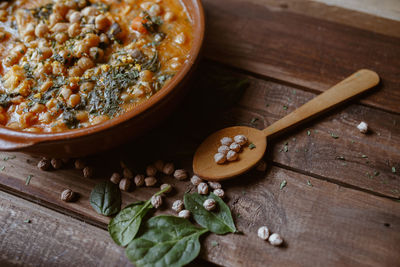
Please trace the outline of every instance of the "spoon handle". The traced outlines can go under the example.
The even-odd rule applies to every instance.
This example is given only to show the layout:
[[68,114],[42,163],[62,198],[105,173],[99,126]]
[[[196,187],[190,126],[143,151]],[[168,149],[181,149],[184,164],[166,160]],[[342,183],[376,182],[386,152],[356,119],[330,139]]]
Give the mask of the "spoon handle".
[[358,71],[308,102],[278,121],[263,130],[264,134],[268,137],[284,130],[292,126],[294,126],[337,105],[375,86],[379,83],[379,75],[373,71],[364,69]]

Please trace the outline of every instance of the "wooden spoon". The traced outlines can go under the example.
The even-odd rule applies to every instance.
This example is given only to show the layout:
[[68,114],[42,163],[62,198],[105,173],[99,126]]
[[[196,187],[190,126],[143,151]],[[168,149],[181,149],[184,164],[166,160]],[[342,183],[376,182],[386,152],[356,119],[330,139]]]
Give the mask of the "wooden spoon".
[[[264,154],[267,146],[267,138],[284,130],[296,125],[337,105],[375,86],[379,83],[379,76],[374,71],[363,69],[358,71],[313,99],[288,115],[263,130],[259,130],[254,128],[243,126],[238,126],[226,128],[218,131],[209,136],[199,147],[194,155],[193,164],[194,173],[206,180],[213,181],[219,181],[231,178],[241,174],[247,171],[253,167],[260,161]],[[244,146],[237,161],[229,162],[219,165],[214,160],[214,155],[221,144],[220,141],[223,137],[232,137],[242,134],[248,137],[248,144]]]

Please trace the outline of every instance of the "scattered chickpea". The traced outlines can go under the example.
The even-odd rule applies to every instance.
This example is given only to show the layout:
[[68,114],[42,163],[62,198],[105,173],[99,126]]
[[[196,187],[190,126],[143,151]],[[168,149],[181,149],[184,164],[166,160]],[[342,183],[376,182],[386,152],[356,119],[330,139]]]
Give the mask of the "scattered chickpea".
[[159,195],[153,195],[151,199],[151,204],[152,204],[154,208],[159,208],[162,204],[162,197]]
[[49,170],[49,169],[51,165],[50,160],[46,159],[47,158],[43,158],[38,162],[37,166],[40,170],[45,171]]
[[74,163],[74,167],[79,170],[83,170],[86,165],[86,163],[81,159],[76,159]]
[[145,176],[140,174],[136,175],[134,178],[134,182],[137,187],[143,186],[145,182]]
[[86,166],[83,170],[83,174],[85,178],[92,178],[94,173],[94,168],[90,166]]
[[145,185],[148,187],[152,187],[153,186],[157,183],[157,179],[154,177],[147,177],[143,180],[145,181]]
[[223,189],[215,189],[213,192],[215,195],[221,198],[224,198],[225,194]]
[[209,188],[208,190],[208,185],[205,183],[204,182],[200,183],[197,187],[197,189],[198,193],[204,195],[208,194]]
[[215,200],[210,198],[211,199],[206,199],[203,204],[203,206],[206,210],[210,211],[215,209],[217,204],[216,205],[216,201]]
[[173,174],[175,169],[174,164],[172,163],[167,163],[164,165],[163,172],[164,174],[169,175]]
[[177,212],[179,212],[183,210],[184,208],[184,204],[182,200],[175,200],[172,205],[172,209]]
[[64,23],[58,22],[60,23],[56,23],[51,29],[51,31],[55,33],[66,32],[69,28],[69,23]]
[[107,30],[108,28],[111,24],[111,22],[105,15],[101,14],[97,16],[95,20],[95,26],[98,30],[103,31]]
[[81,32],[81,28],[79,23],[75,23],[71,24],[68,28],[68,35],[72,38],[78,36]]
[[62,159],[57,159],[53,158],[52,160],[51,158],[51,164],[54,169],[59,169],[61,168],[63,164],[61,160]]
[[124,191],[128,191],[130,187],[131,183],[131,181],[130,180],[126,178],[122,178],[119,183],[119,188]]
[[230,149],[228,146],[224,145],[220,146],[218,149],[218,153],[220,153],[226,155]]
[[191,179],[191,183],[195,186],[197,186],[202,182],[203,182],[201,178],[196,175],[193,175]]
[[119,173],[113,173],[110,178],[110,181],[115,184],[119,184],[119,183],[121,179],[121,177]]
[[178,215],[178,217],[185,218],[185,219],[189,219],[191,214],[189,210],[181,210]]
[[248,140],[246,136],[242,135],[237,135],[234,137],[234,141],[240,145],[242,145],[246,144]]
[[233,143],[229,146],[230,150],[237,152],[239,152],[241,149],[241,145],[235,142]]
[[146,175],[149,176],[155,176],[157,173],[157,168],[155,166],[151,165],[149,165],[148,167],[147,165],[146,171]]
[[270,244],[276,246],[280,246],[283,242],[283,240],[279,234],[275,233],[271,235],[270,235],[268,239],[268,240]]
[[238,155],[235,151],[231,150],[227,153],[226,157],[228,161],[236,161],[238,159]]
[[74,107],[78,105],[80,103],[81,99],[80,95],[78,94],[71,94],[68,100],[68,105],[72,107]]
[[188,175],[186,170],[182,169],[177,169],[176,171],[175,169],[174,176],[177,180],[184,180],[188,178]]
[[133,178],[133,174],[131,170],[127,168],[124,168],[123,171],[123,177],[128,179],[132,179]]
[[164,164],[165,163],[161,160],[157,160],[157,161],[153,163],[154,167],[158,170],[156,171],[163,172]]
[[169,184],[162,184],[160,187],[161,190],[163,190],[167,188],[168,188],[164,193],[168,194],[169,193],[172,191],[172,186]]
[[270,234],[269,231],[268,227],[264,226],[263,226],[259,228],[257,232],[259,238],[264,239],[262,240],[267,240]]
[[37,25],[35,29],[35,35],[40,38],[45,37],[47,34],[49,30],[47,24],[41,23]]
[[368,131],[368,124],[365,122],[361,122],[357,127],[358,129],[361,133],[366,134]]
[[256,168],[256,170],[261,172],[265,172],[267,167],[267,163],[263,160],[260,160],[257,165]]
[[216,153],[214,156],[214,159],[217,164],[221,164],[225,163],[226,159],[226,156],[224,154],[220,153]]
[[66,190],[62,191],[61,196],[62,197],[60,197],[62,201],[68,202],[72,202],[72,201],[76,200],[76,198],[77,194],[70,189],[64,189]]
[[82,16],[81,17],[81,13],[77,11],[72,12],[69,16],[69,18],[68,18],[70,23],[76,23],[80,21]]
[[221,189],[222,187],[220,183],[218,182],[208,182],[209,186],[213,189]]
[[85,71],[86,70],[91,68],[95,66],[94,62],[89,58],[87,57],[82,57],[78,60],[77,64],[81,69]]

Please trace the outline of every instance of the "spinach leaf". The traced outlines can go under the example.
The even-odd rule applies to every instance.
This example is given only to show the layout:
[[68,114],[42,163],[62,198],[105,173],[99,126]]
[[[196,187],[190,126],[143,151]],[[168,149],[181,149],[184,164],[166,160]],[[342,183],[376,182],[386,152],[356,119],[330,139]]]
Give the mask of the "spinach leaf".
[[[121,246],[125,246],[129,244],[135,237],[139,229],[142,220],[148,211],[153,207],[151,203],[151,198],[147,202],[138,202],[130,204],[126,207],[113,218],[110,222],[108,226],[108,230],[110,235],[116,244]],[[159,191],[154,195],[159,195],[170,189],[170,186]]]
[[172,266],[182,266],[189,263],[197,257],[200,251],[200,247],[199,236],[208,231],[206,228],[198,228],[193,225],[186,219],[173,216],[163,215],[154,217],[147,221],[143,228],[143,234],[130,243],[126,250],[126,254],[129,260],[137,266]]
[[119,212],[116,217],[111,220],[108,226],[108,230],[110,235],[116,244],[121,246],[125,246],[129,244],[133,240],[137,233],[139,229],[141,222],[143,218],[146,214],[152,207],[150,200],[145,202],[138,202],[130,204]]
[[90,203],[94,210],[100,214],[104,215],[109,216],[116,213],[120,211],[121,207],[121,192],[118,186],[109,181],[105,181],[100,183],[95,186],[90,195]]
[[[200,195],[197,193],[190,194],[186,193],[184,196],[184,200],[185,208],[192,212],[194,220],[200,225],[207,228],[212,232],[219,234],[225,234],[229,232],[235,232],[236,230],[231,214],[229,207],[224,203],[222,199],[212,193],[208,196]],[[218,206],[216,211],[207,211],[203,206],[204,201],[210,197],[216,201]]]

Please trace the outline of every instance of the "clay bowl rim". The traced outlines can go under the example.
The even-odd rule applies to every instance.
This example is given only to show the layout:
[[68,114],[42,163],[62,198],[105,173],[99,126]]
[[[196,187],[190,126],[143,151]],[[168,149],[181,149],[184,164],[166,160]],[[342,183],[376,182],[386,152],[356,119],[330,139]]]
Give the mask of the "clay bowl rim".
[[[188,9],[188,5],[183,2],[184,6],[192,20],[193,30],[193,37],[192,46],[189,53],[189,57],[185,61],[181,68],[163,88],[147,100],[137,106],[133,109],[105,122],[83,128],[53,133],[34,133],[11,129],[0,125],[0,138],[7,142],[8,141],[22,145],[32,146],[38,143],[45,143],[62,140],[73,139],[98,133],[108,130],[132,119],[147,111],[164,99],[179,85],[189,73],[199,56],[202,45],[203,44],[205,28],[205,21],[204,12],[201,0],[187,0],[193,3],[193,9]],[[11,146],[11,149],[4,148],[3,151],[14,150]]]

